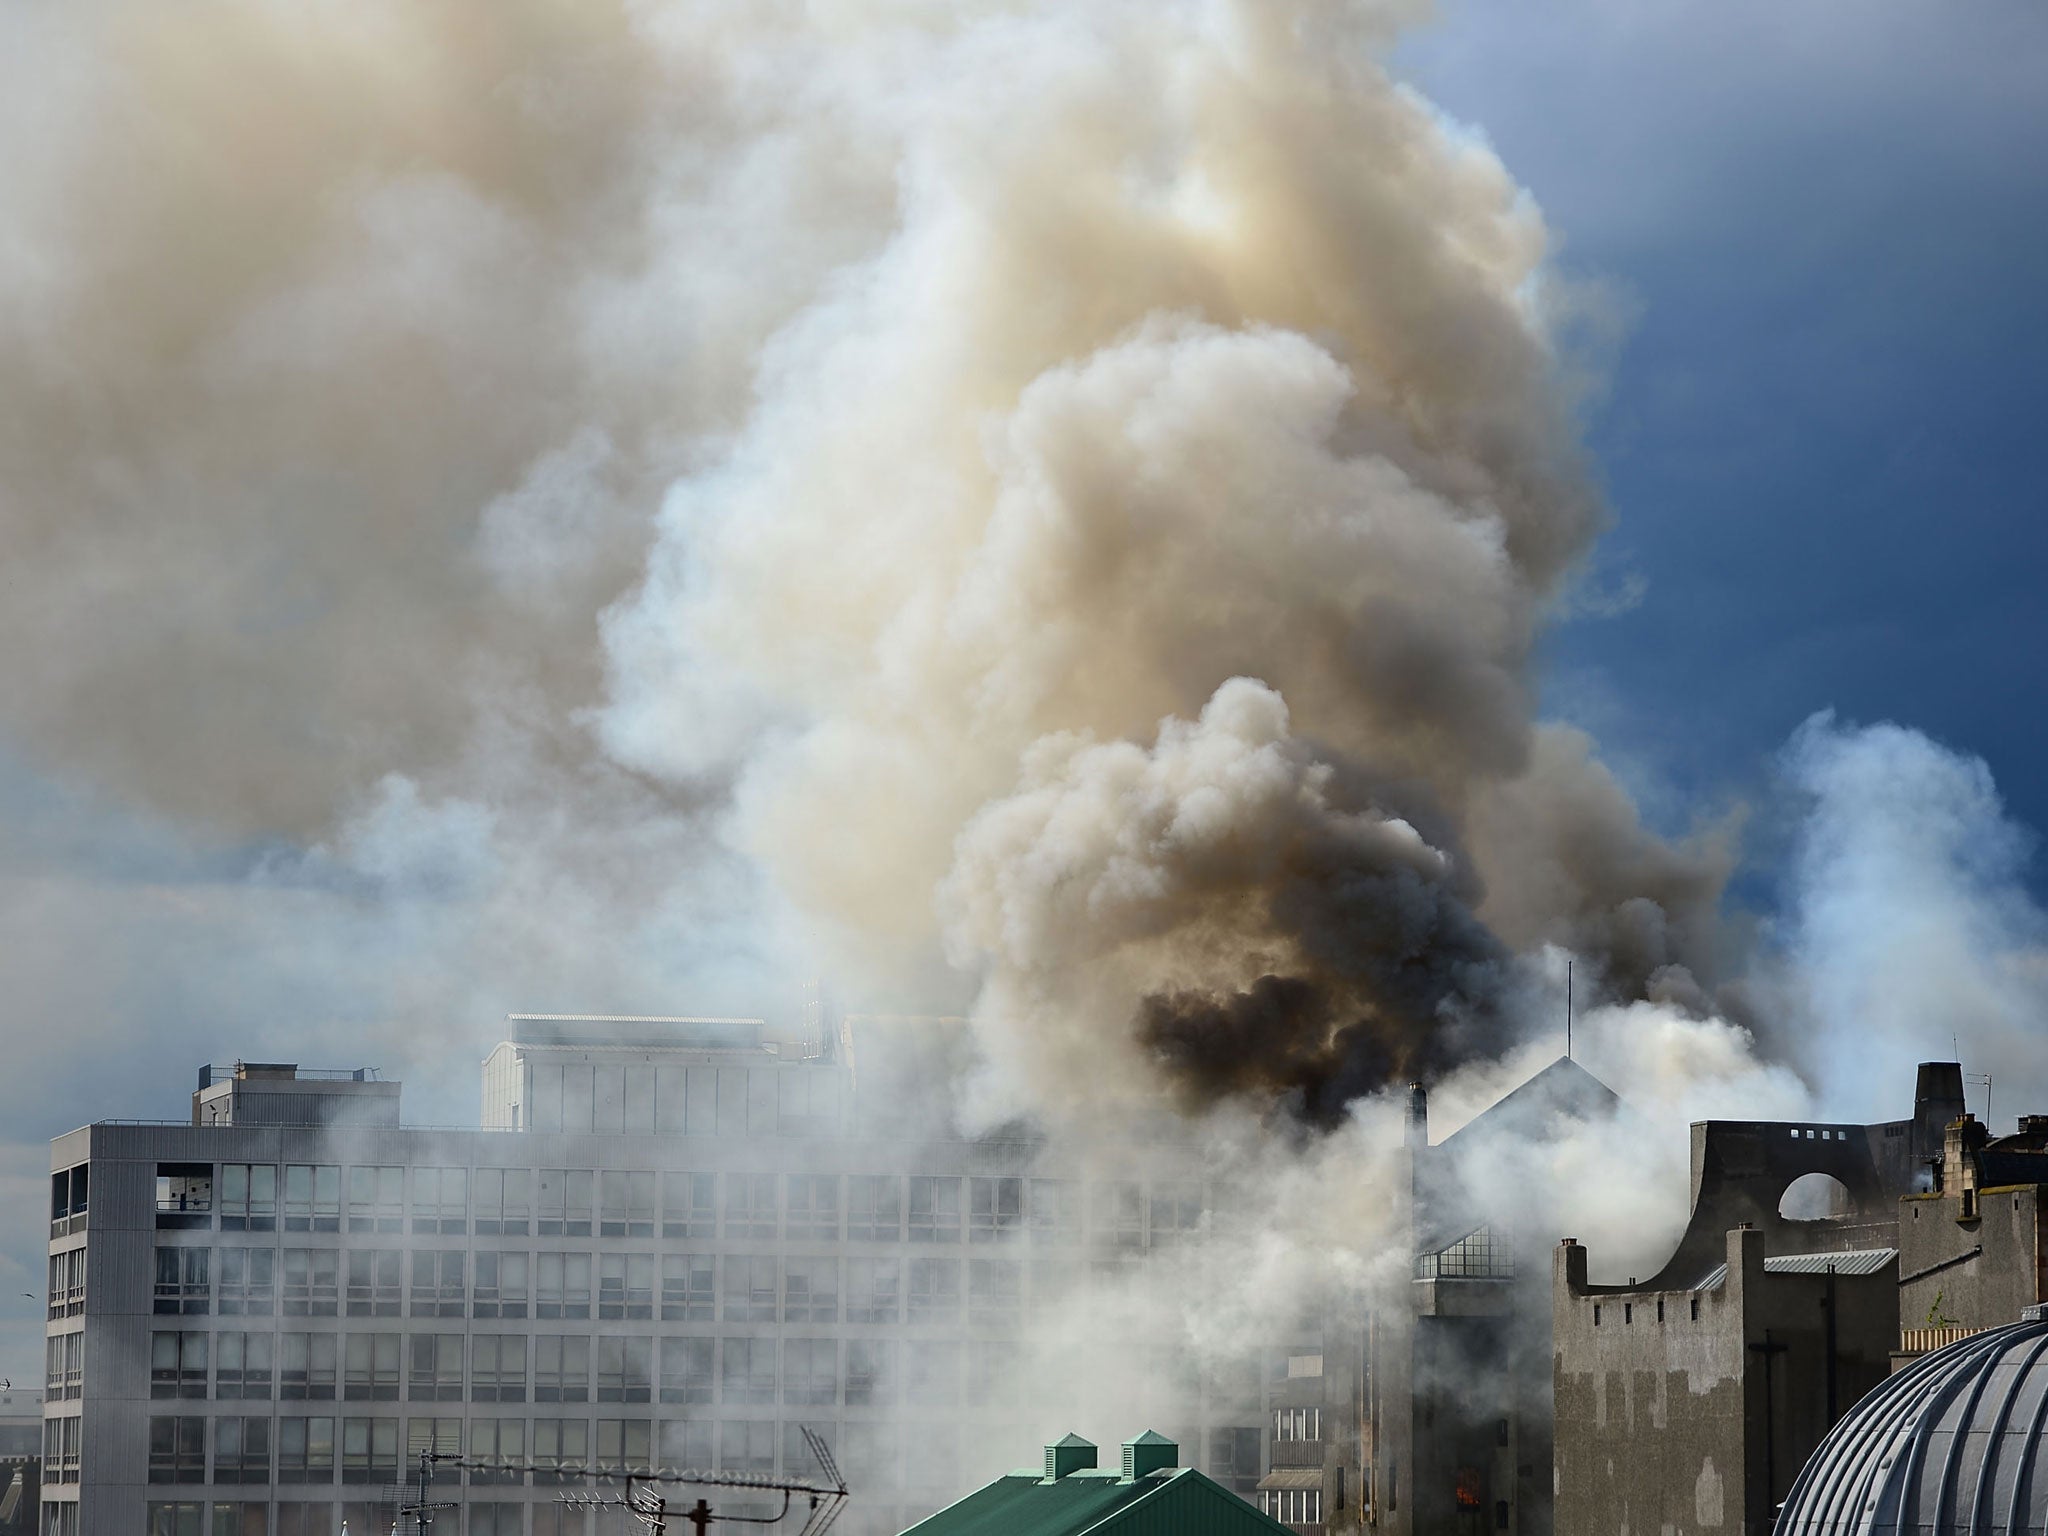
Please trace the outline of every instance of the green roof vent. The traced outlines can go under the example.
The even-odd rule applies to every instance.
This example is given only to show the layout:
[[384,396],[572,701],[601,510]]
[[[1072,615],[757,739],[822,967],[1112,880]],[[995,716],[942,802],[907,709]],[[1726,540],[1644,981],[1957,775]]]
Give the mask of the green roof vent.
[[1149,1430],[1122,1444],[1122,1479],[1127,1482],[1146,1477],[1156,1471],[1175,1468],[1178,1464],[1178,1444],[1155,1431]]
[[1058,1441],[1048,1444],[1045,1449],[1045,1472],[1047,1480],[1057,1480],[1080,1470],[1097,1468],[1097,1449],[1095,1445],[1073,1433],[1069,1433]]

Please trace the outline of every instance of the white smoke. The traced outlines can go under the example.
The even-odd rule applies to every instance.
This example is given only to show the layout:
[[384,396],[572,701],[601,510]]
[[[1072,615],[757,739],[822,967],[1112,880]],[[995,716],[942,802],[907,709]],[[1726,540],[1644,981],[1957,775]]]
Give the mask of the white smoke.
[[[1795,788],[1809,799],[1793,871],[1787,949],[1811,1025],[1796,1037],[1797,1056],[1821,1086],[1824,1109],[1847,1118],[1882,1118],[1897,1113],[1903,1075],[1915,1060],[1960,1058],[1969,1074],[1990,1074],[1992,1110],[2002,1122],[2048,1103],[2048,1054],[2042,1047],[2048,1012],[2048,918],[2022,879],[2035,839],[2009,818],[1984,761],[1946,748],[1918,731],[1887,724],[1854,729],[1823,713],[1803,724],[1786,749],[1785,765]],[[1968,1097],[1975,1113],[1985,1113],[1983,1085],[1972,1084]]]

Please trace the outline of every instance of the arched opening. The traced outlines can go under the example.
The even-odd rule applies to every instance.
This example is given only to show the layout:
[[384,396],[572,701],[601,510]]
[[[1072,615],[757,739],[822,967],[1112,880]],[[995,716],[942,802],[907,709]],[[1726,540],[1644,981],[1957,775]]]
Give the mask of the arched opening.
[[1779,1217],[1793,1221],[1811,1221],[1845,1217],[1850,1213],[1851,1203],[1848,1188],[1839,1180],[1822,1172],[1811,1172],[1792,1181],[1782,1194],[1779,1205]]

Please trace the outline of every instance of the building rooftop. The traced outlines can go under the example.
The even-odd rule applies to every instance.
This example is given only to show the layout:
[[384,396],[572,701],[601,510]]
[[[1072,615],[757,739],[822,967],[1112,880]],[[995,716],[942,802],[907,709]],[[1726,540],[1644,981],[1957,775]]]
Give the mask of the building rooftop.
[[2031,1319],[1974,1335],[1924,1356],[1863,1397],[1829,1434],[1807,1463],[1786,1502],[1775,1530],[1780,1536],[1949,1536],[1971,1531],[2048,1531],[2048,1322],[2036,1307]]
[[903,1536],[1119,1536],[1272,1536],[1289,1530],[1198,1471],[1177,1467],[1178,1444],[1150,1430],[1124,1444],[1122,1469],[1097,1469],[1094,1444],[1071,1434],[1046,1447],[1044,1468],[1023,1468],[998,1479],[908,1529]]

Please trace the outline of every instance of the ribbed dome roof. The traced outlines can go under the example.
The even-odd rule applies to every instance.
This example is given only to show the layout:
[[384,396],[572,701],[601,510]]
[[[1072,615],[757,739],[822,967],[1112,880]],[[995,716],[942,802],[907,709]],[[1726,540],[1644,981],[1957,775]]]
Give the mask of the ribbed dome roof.
[[2034,1320],[1986,1331],[1930,1353],[1867,1394],[1833,1429],[1805,1466],[1776,1524],[1776,1536],[2040,1536],[2048,1531],[2048,1320]]

